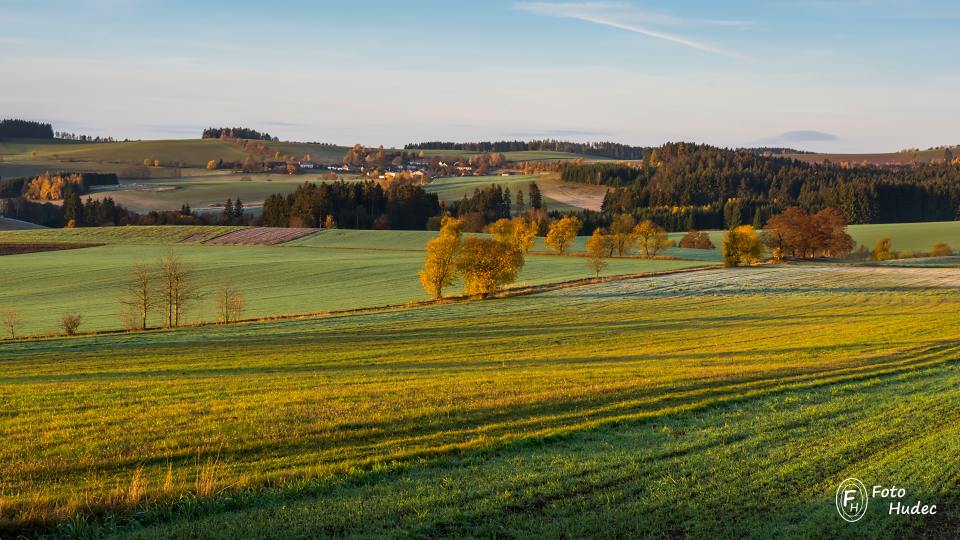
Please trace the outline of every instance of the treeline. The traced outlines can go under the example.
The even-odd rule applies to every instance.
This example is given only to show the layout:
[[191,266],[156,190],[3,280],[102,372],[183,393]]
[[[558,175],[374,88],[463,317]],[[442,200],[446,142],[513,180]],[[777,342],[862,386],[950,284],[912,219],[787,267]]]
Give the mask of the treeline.
[[470,232],[480,232],[489,224],[501,219],[508,219],[514,216],[524,216],[533,222],[544,224],[547,222],[547,209],[537,182],[529,182],[526,194],[520,187],[512,194],[510,189],[497,184],[475,189],[472,194],[450,204],[448,209],[452,216],[459,218],[465,231]]
[[285,227],[333,227],[353,229],[379,229],[424,230],[431,218],[439,219],[441,207],[437,194],[428,194],[422,187],[414,185],[394,184],[385,189],[379,184],[371,181],[363,182],[339,182],[305,183],[288,195],[274,194],[265,200],[260,221],[262,226]]
[[232,128],[208,128],[202,131],[202,139],[246,139],[270,141],[278,141],[279,139],[271,136],[267,133],[262,133],[253,129],[240,127],[234,127]]
[[84,202],[74,188],[68,186],[65,193],[63,205],[46,202],[34,202],[21,197],[0,199],[0,215],[52,228],[94,226],[131,225],[148,224],[140,222],[140,216],[115,203],[110,197],[99,200],[89,198]]
[[33,121],[29,121],[20,119],[5,119],[0,121],[0,138],[21,138],[50,139],[54,139],[54,133],[51,124]]
[[88,135],[57,131],[53,134],[56,139],[73,141],[84,142],[102,143],[103,142],[116,142],[113,137],[92,136]]
[[67,227],[95,227],[115,225],[121,224],[131,213],[124,208],[116,204],[112,198],[108,197],[101,200],[89,198],[84,203],[76,191],[68,189],[62,206],[63,220]]
[[566,181],[612,186],[603,203],[603,213],[669,214],[672,221],[679,222],[671,230],[683,230],[692,222],[695,228],[728,228],[741,224],[759,224],[788,206],[797,206],[814,213],[829,207],[837,207],[849,223],[881,223],[955,220],[960,209],[960,166],[942,163],[890,168],[867,166],[850,167],[828,164],[810,164],[791,159],[762,156],[753,153],[685,143],[672,143],[649,151],[641,161],[631,164],[565,164],[561,166],[561,178]]
[[551,151],[593,155],[623,160],[638,160],[643,158],[645,148],[625,145],[611,142],[596,142],[580,143],[547,139],[545,140],[481,142],[473,143],[462,143],[435,141],[409,144],[404,147],[408,149],[431,150],[455,150],[473,152],[504,152],[527,151]]

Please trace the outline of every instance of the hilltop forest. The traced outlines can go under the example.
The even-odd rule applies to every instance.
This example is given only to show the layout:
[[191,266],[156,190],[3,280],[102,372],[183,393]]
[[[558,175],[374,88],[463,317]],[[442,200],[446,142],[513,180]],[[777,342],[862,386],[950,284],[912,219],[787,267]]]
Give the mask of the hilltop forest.
[[472,152],[491,152],[544,151],[583,154],[622,160],[637,160],[642,159],[645,148],[610,142],[601,142],[581,143],[553,140],[533,140],[531,141],[508,141],[465,143],[443,142],[439,141],[407,144],[404,149],[413,150],[452,150]]
[[957,161],[899,167],[851,166],[844,164],[810,164],[787,158],[760,156],[753,152],[730,150],[697,144],[671,143],[647,152],[642,160],[631,163],[573,163],[561,165],[560,174],[563,181],[603,185],[612,187],[603,200],[604,213],[632,213],[651,218],[674,230],[717,228],[745,224],[759,225],[788,206],[798,206],[812,213],[831,206],[839,209],[850,224],[955,220],[960,209],[960,168]]

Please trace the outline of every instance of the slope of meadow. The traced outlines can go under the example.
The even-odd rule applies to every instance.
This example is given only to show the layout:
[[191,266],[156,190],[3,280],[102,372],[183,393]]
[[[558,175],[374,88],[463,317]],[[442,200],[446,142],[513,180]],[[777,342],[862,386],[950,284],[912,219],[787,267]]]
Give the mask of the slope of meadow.
[[[423,259],[423,245],[437,233],[380,231],[322,231],[280,246],[211,245],[199,243],[239,229],[235,227],[117,227],[83,229],[54,229],[0,233],[0,242],[38,243],[71,242],[108,244],[100,247],[0,257],[0,275],[6,276],[0,289],[0,305],[22,311],[26,323],[21,334],[54,332],[63,313],[74,312],[84,316],[83,331],[116,329],[121,326],[119,297],[134,262],[151,262],[170,252],[180,255],[192,269],[201,292],[207,296],[194,304],[185,317],[192,322],[213,320],[214,290],[228,282],[243,292],[247,306],[245,316],[252,318],[391,305],[428,299],[417,278]],[[516,286],[544,284],[593,276],[583,257],[530,256],[517,281]],[[615,259],[601,275],[642,273],[706,265],[703,261]]]
[[[803,154],[785,154],[786,157],[810,163],[821,163],[828,161],[835,164],[848,163],[855,165],[866,164],[883,166],[892,165],[908,165],[920,163],[942,162],[946,155],[944,149],[933,149],[931,150],[906,151],[882,153],[825,153]],[[956,153],[956,147],[952,151]]]
[[54,160],[68,162],[113,162],[134,163],[141,162],[145,159],[155,159],[165,163],[181,163],[185,166],[203,168],[209,160],[242,161],[245,155],[241,147],[233,143],[212,139],[185,139],[181,140],[158,140],[103,143],[86,143],[51,141],[22,141],[0,142],[0,154],[7,161]]
[[[0,416],[2,475],[1,535],[37,527],[66,537],[108,532],[122,538],[254,538],[352,536],[671,537],[956,537],[960,523],[955,515],[960,424],[960,308],[955,271],[790,266],[705,272],[580,287],[540,295],[341,317],[138,334],[0,343],[0,410],[19,412]],[[837,517],[833,497],[839,481],[852,475],[870,484],[902,486],[909,496],[945,510],[933,517],[887,516],[882,503],[872,503],[864,520],[852,526]],[[70,519],[114,512],[120,519]]]

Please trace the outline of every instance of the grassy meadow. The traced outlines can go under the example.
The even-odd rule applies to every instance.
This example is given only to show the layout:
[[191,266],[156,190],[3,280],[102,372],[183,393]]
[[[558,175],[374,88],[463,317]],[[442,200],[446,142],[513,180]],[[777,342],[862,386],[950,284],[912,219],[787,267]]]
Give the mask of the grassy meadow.
[[158,178],[124,181],[117,189],[99,189],[91,194],[95,198],[110,197],[119,204],[134,212],[144,213],[154,210],[179,210],[183,204],[188,204],[194,210],[200,211],[221,208],[227,199],[233,200],[240,199],[250,211],[261,205],[268,196],[275,194],[289,194],[305,182],[321,183],[325,181],[322,173],[297,175],[275,174],[248,174],[223,172],[215,174],[201,174],[176,178]]
[[[956,461],[960,438],[960,373],[956,360],[960,344],[960,278],[952,270],[845,267],[805,265],[699,272],[570,288],[537,295],[350,316],[162,332],[0,343],[0,411],[0,430],[6,435],[0,453],[5,469],[0,481],[0,536],[40,531],[61,537],[169,538],[388,537],[722,537],[955,538],[958,530]],[[851,475],[867,483],[903,486],[909,495],[945,510],[933,518],[886,516],[880,502],[855,526],[839,520],[832,500],[838,483]]]
[[[239,228],[176,226],[30,230],[0,233],[0,242],[33,243],[69,242],[107,244],[99,247],[6,256],[0,257],[0,305],[22,311],[25,322],[22,335],[54,332],[62,315],[70,311],[84,316],[83,331],[116,329],[121,327],[119,298],[133,263],[153,261],[168,253],[176,253],[189,265],[205,298],[193,304],[186,317],[191,323],[214,320],[213,292],[224,283],[230,283],[243,292],[247,306],[244,317],[255,318],[401,304],[429,299],[416,278],[423,262],[423,247],[436,233],[424,231],[323,231],[280,246],[203,245],[205,241]],[[517,279],[516,286],[545,284],[594,276],[585,258],[532,255]],[[687,268],[712,263],[698,260],[660,260],[614,259],[601,275],[631,274]],[[449,292],[460,292],[455,286]]]

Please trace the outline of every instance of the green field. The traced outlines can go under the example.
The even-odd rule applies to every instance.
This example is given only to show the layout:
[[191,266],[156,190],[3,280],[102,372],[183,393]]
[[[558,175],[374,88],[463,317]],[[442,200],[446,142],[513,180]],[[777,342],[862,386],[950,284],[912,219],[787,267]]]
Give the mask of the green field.
[[[539,295],[331,318],[139,334],[0,343],[0,411],[5,444],[0,446],[3,533],[39,529],[74,538],[109,533],[119,538],[261,538],[344,536],[595,537],[957,537],[957,455],[960,448],[960,324],[960,279],[953,270],[836,267],[807,265],[701,272],[572,288]],[[835,486],[851,475],[871,484],[904,486],[909,501],[920,500],[942,509],[935,517],[888,517],[877,500],[859,524],[841,522],[834,507]]]
[[[205,298],[195,303],[186,318],[193,323],[213,320],[213,291],[228,281],[245,293],[247,307],[246,316],[252,318],[391,305],[428,299],[416,278],[423,261],[423,245],[437,233],[377,231],[324,231],[281,246],[248,246],[198,245],[203,241],[237,228],[233,227],[116,227],[80,229],[53,229],[0,233],[0,242],[71,242],[108,244],[100,247],[0,257],[0,275],[6,276],[0,292],[0,305],[22,311],[25,321],[24,334],[54,332],[63,313],[74,312],[84,315],[83,331],[117,329],[121,326],[119,296],[133,262],[153,261],[172,250],[192,268]],[[584,258],[531,255],[518,278],[516,286],[544,284],[593,276]],[[631,274],[700,266],[710,263],[696,260],[657,260],[613,259],[602,275]]]
[[852,225],[848,227],[848,232],[858,245],[863,245],[872,250],[879,239],[886,237],[891,239],[894,251],[914,251],[929,252],[936,242],[946,242],[955,250],[960,249],[960,220],[951,222],[938,222],[882,224]]
[[[928,149],[928,150],[891,152],[885,153],[859,153],[849,154],[837,153],[787,154],[785,157],[813,163],[820,163],[827,161],[837,164],[846,162],[851,164],[858,165],[865,163],[873,165],[907,165],[917,163],[943,162],[945,155],[944,149]],[[956,148],[952,148],[955,153]]]
[[243,161],[245,154],[241,147],[233,143],[212,139],[186,139],[182,140],[160,140],[102,143],[87,143],[64,141],[25,140],[0,142],[0,154],[3,158],[4,164],[17,162],[27,164],[31,162],[54,163],[62,163],[59,168],[70,169],[74,164],[95,163],[103,164],[108,163],[142,163],[144,159],[159,160],[164,163],[182,163],[186,167],[204,168],[208,160]]
[[124,181],[119,189],[99,189],[91,195],[96,198],[111,197],[119,204],[132,211],[143,213],[153,210],[179,210],[183,204],[189,204],[194,211],[221,207],[227,199],[235,200],[239,197],[250,210],[261,204],[267,197],[274,194],[289,194],[305,182],[319,183],[325,181],[322,174],[287,175],[283,174],[237,174],[228,172],[176,178],[161,178]]

